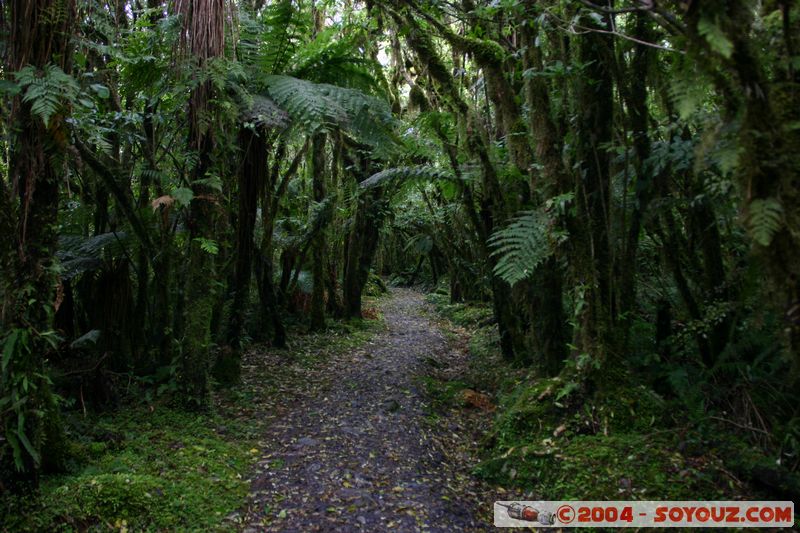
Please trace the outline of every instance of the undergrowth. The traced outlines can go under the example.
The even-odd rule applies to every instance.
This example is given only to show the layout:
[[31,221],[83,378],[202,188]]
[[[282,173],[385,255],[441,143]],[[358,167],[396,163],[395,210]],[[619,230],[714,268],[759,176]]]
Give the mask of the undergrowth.
[[242,506],[248,494],[250,468],[262,454],[258,438],[269,419],[269,407],[292,380],[301,380],[304,370],[334,354],[349,350],[365,342],[382,326],[382,319],[372,306],[366,305],[372,319],[330,323],[324,332],[309,335],[296,330],[286,351],[256,346],[245,356],[242,385],[216,392],[213,413],[192,413],[176,408],[168,395],[158,396],[151,402],[129,402],[113,412],[98,414],[75,411],[67,413],[69,468],[68,473],[43,476],[38,497],[0,498],[0,531],[185,531],[236,530],[236,523],[228,517]]
[[458,403],[458,390],[469,388],[489,394],[497,405],[490,428],[484,437],[481,462],[473,469],[476,474],[497,485],[521,488],[536,498],[588,500],[627,499],[687,500],[706,499],[775,499],[780,496],[763,490],[754,480],[737,472],[751,472],[762,455],[753,452],[745,437],[716,424],[690,421],[680,414],[686,411],[673,399],[666,398],[644,386],[633,386],[623,379],[601,401],[586,392],[584,387],[571,381],[569,371],[555,378],[539,378],[534,372],[507,364],[501,357],[497,332],[488,305],[451,304],[445,294],[435,293],[427,296],[439,315],[447,319],[454,339],[468,335],[469,372],[454,382],[427,380],[426,385],[434,405],[453,407]]

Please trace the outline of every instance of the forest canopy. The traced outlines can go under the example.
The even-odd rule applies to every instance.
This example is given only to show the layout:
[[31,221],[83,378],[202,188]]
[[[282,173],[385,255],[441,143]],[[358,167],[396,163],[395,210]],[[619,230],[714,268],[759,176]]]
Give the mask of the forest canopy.
[[[496,458],[562,425],[529,406],[550,385],[560,419],[574,421],[575,435],[672,430],[702,447],[717,449],[736,479],[788,500],[800,493],[800,43],[800,3],[795,0],[386,0],[0,0],[0,476],[0,493],[34,493],[44,477],[75,468],[76,419],[139,405],[165,404],[181,412],[213,414],[218,393],[241,386],[244,356],[256,347],[289,348],[304,335],[365,318],[364,296],[390,286],[424,286],[442,306],[490,309],[484,321],[466,326],[483,332],[516,382],[488,393],[500,402],[486,452]],[[489,460],[483,474],[507,482],[507,467]]]

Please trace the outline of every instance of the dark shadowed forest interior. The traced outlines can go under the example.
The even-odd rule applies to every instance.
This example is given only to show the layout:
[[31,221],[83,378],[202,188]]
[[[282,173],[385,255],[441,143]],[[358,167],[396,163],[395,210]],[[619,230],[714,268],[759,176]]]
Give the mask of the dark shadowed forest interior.
[[0,0],[0,531],[489,531],[494,500],[795,500],[800,490],[800,0]]

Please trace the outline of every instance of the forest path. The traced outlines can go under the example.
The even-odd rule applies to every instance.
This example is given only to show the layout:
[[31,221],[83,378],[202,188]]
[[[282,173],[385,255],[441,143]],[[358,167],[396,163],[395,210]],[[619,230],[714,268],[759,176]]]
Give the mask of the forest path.
[[308,382],[314,384],[296,398],[265,431],[265,454],[260,460],[253,480],[243,529],[248,532],[261,531],[311,532],[316,531],[484,531],[493,529],[486,520],[477,518],[478,511],[485,516],[491,505],[490,497],[468,473],[473,461],[463,442],[466,438],[457,422],[446,416],[434,423],[428,415],[421,379],[430,369],[430,363],[453,364],[449,343],[441,331],[424,313],[425,303],[421,294],[411,290],[394,288],[390,297],[379,303],[388,327],[359,348],[335,357],[309,372]]

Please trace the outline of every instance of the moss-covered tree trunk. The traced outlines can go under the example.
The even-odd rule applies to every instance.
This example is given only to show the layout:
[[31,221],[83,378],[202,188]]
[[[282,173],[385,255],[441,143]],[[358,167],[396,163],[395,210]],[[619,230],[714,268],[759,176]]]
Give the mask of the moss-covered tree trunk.
[[362,318],[362,293],[368,279],[371,265],[378,247],[379,231],[385,207],[380,189],[377,188],[359,195],[357,209],[352,228],[347,240],[346,257],[343,290],[343,296],[344,314],[346,318]]
[[[477,233],[482,236],[481,241],[483,261],[491,272],[497,259],[490,254],[484,238],[492,233],[496,226],[508,217],[506,200],[487,144],[487,135],[485,127],[474,111],[463,97],[450,71],[444,64],[438,54],[429,33],[421,27],[414,14],[408,11],[406,2],[397,0],[393,3],[398,9],[389,12],[399,26],[406,26],[405,39],[431,77],[438,85],[446,103],[456,117],[459,127],[459,135],[463,139],[466,150],[478,163],[481,173],[482,199],[475,217],[471,217]],[[497,322],[503,356],[510,360],[515,360],[515,351],[524,350],[522,342],[524,335],[518,315],[513,307],[511,289],[505,281],[490,273],[493,311]],[[479,47],[470,51],[483,53],[496,59],[494,46],[489,51]],[[472,201],[471,196],[464,201]],[[404,17],[398,13],[404,11]],[[466,193],[468,187],[461,190]]]
[[[346,239],[343,281],[343,297],[344,317],[349,318],[362,318],[362,293],[368,279],[371,266],[378,248],[380,227],[385,216],[386,204],[381,186],[359,192],[357,200],[356,209],[351,228]],[[368,157],[363,155],[356,155],[352,158],[344,154],[345,166],[352,169],[357,182],[361,182],[369,177],[372,165]]]
[[578,38],[578,59],[585,68],[577,87],[577,110],[575,200],[577,208],[577,230],[573,236],[573,265],[577,282],[583,285],[584,310],[581,317],[576,345],[581,352],[590,354],[603,363],[610,352],[614,321],[612,273],[612,259],[610,241],[611,200],[610,195],[610,162],[608,147],[612,140],[613,102],[612,64],[613,58],[613,40],[607,35],[595,32],[588,32]]
[[[0,434],[0,479],[7,490],[22,491],[37,487],[40,469],[57,465],[62,459],[63,436],[58,413],[46,373],[46,358],[54,350],[53,316],[57,305],[56,288],[59,283],[54,261],[56,247],[59,200],[59,185],[64,177],[66,144],[69,137],[65,118],[70,104],[62,102],[59,112],[50,117],[48,124],[32,112],[31,103],[24,103],[18,96],[13,102],[10,119],[12,133],[9,172],[11,187],[0,189],[5,194],[0,205],[1,254],[2,274],[0,281],[0,344],[4,353],[0,381],[1,415]],[[71,39],[76,10],[74,0],[14,0],[9,3],[10,36],[7,42],[7,72],[15,72],[29,65],[39,70],[52,63],[69,74],[72,54]]]
[[[314,332],[325,328],[325,296],[326,270],[325,255],[326,241],[325,230],[323,227],[314,238],[312,245],[312,269],[313,287],[311,299],[310,328]],[[313,135],[310,155],[311,159],[310,171],[312,176],[313,199],[318,205],[326,199],[325,181],[326,177],[326,160],[325,156],[326,144],[326,133],[318,132]]]
[[[800,247],[800,130],[796,126],[800,117],[800,70],[793,66],[796,56],[796,42],[800,24],[792,2],[781,2],[783,42],[775,44],[783,58],[771,72],[765,69],[752,42],[755,11],[752,2],[739,0],[725,3],[711,2],[686,4],[685,17],[691,44],[690,53],[713,78],[723,99],[727,115],[738,120],[740,150],[736,175],[739,187],[744,224],[753,238],[753,248],[766,270],[773,303],[785,316],[785,345],[795,361],[796,377],[800,375]],[[731,47],[719,46],[720,37],[710,38],[705,28],[712,23]]]
[[283,347],[286,343],[286,332],[280,312],[286,304],[285,296],[290,278],[294,252],[285,249],[281,257],[282,267],[280,283],[277,288],[274,279],[274,258],[273,235],[275,218],[278,212],[280,201],[287,189],[290,180],[297,172],[305,156],[308,142],[296,153],[288,168],[281,175],[281,167],[286,156],[287,142],[281,141],[273,158],[268,181],[263,190],[261,216],[262,236],[255,264],[262,318],[262,323],[271,325],[273,345]]
[[[648,164],[650,153],[650,142],[648,123],[648,93],[647,88],[649,68],[654,49],[642,44],[635,44],[629,72],[629,87],[626,100],[630,122],[633,148],[636,156],[634,167],[636,175],[635,200],[633,204],[630,220],[619,263],[620,280],[619,299],[620,315],[624,321],[623,346],[627,344],[628,331],[636,296],[637,264],[640,237],[644,216],[657,189],[655,185],[658,178]],[[634,33],[634,37],[646,42],[652,41],[654,35],[649,18],[643,13],[637,13]]]
[[249,301],[250,287],[252,272],[254,243],[253,239],[259,188],[265,185],[268,170],[267,163],[267,146],[265,132],[243,126],[240,130],[238,138],[242,156],[238,176],[238,210],[236,222],[236,248],[233,293],[226,338],[229,349],[219,354],[215,369],[215,375],[222,383],[232,383],[238,381],[240,368],[241,339],[246,308]]
[[[181,369],[182,385],[187,403],[204,410],[209,404],[209,382],[211,333],[210,328],[215,297],[213,282],[215,278],[214,257],[208,244],[214,239],[214,220],[217,201],[216,191],[204,183],[211,165],[215,144],[212,120],[213,112],[213,89],[210,81],[203,81],[191,91],[188,110],[189,124],[188,149],[197,154],[197,163],[192,172],[191,183],[193,194],[188,217],[189,247],[185,286],[185,307]],[[184,13],[186,38],[192,57],[201,69],[208,67],[209,60],[222,55],[224,46],[224,0],[192,0],[188,5],[188,13]]]

